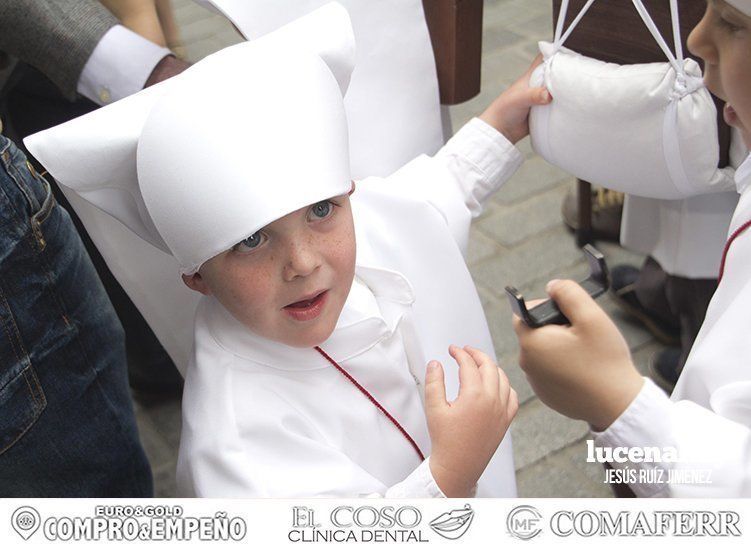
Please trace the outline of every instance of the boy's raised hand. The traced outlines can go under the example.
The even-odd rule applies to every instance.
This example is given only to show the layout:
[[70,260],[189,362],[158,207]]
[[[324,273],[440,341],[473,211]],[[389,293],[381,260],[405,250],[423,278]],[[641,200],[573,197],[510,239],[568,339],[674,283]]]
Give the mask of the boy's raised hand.
[[491,358],[481,351],[469,347],[461,348],[450,346],[449,352],[459,366],[460,391],[455,401],[447,402],[443,369],[438,361],[431,361],[427,369],[425,391],[426,415],[432,446],[430,465],[431,472],[440,489],[449,497],[471,497],[472,490],[498,447],[518,409],[518,399],[515,391],[511,388],[507,377]]
[[615,325],[607,315],[582,287],[570,280],[552,280],[547,287],[548,295],[553,299],[570,322],[570,326],[550,325],[535,329],[530,328],[514,315],[514,328],[520,343],[520,365],[534,391],[543,402],[555,410],[569,417],[586,421],[597,431],[605,430],[628,406],[643,386],[643,378],[633,365],[627,344]]
[[545,105],[551,102],[552,98],[548,90],[542,87],[529,88],[530,77],[535,68],[542,63],[542,56],[538,55],[526,72],[497,98],[490,105],[480,116],[481,119],[495,128],[508,139],[511,143],[515,144],[530,133],[528,121],[529,111],[532,106]]

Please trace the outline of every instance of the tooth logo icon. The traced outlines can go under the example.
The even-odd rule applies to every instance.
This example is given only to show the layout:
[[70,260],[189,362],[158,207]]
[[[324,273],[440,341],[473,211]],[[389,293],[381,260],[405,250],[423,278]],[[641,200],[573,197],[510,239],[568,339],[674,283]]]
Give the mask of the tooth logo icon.
[[40,517],[38,512],[32,507],[25,506],[17,509],[13,514],[11,518],[11,524],[14,529],[24,540],[28,540],[36,531],[39,527],[40,523]]
[[441,515],[432,520],[429,525],[435,532],[446,539],[455,540],[460,538],[466,533],[470,526],[474,517],[474,512],[468,503],[463,509],[452,510]]

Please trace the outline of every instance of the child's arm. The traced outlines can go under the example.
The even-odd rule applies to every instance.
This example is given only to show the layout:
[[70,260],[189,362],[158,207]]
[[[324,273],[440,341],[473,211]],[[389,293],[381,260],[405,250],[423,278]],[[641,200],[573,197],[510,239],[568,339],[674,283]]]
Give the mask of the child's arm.
[[495,100],[480,117],[472,120],[459,130],[434,157],[419,156],[386,179],[386,184],[377,182],[369,184],[373,189],[400,192],[403,196],[429,203],[443,217],[459,247],[463,252],[466,248],[471,220],[481,214],[483,202],[498,190],[513,174],[523,162],[523,157],[513,144],[528,134],[528,114],[531,106],[548,104],[552,98],[545,88],[529,88],[529,77],[540,61],[539,56],[525,74]]
[[[713,390],[703,403],[711,410],[688,400],[673,402],[652,382],[643,378],[633,366],[625,341],[603,310],[575,282],[553,281],[547,291],[571,322],[571,326],[548,326],[531,330],[515,317],[514,324],[520,343],[520,364],[537,395],[550,407],[569,417],[587,421],[595,432],[595,442],[597,446],[655,449],[674,448],[681,460],[677,462],[611,463],[617,468],[655,469],[652,474],[664,474],[663,478],[645,478],[629,484],[638,496],[691,496],[714,497],[749,496],[751,488],[751,380],[745,379],[747,362],[747,338],[734,338],[722,332],[740,322],[748,322],[749,309],[739,304],[731,306],[703,339],[707,345],[695,345],[690,359],[709,358],[709,367],[720,367],[710,379],[720,379],[719,373],[724,373],[725,384]],[[705,481],[701,482],[675,480],[668,483],[668,469]],[[738,375],[733,379],[728,379],[727,373],[735,368]],[[710,342],[713,333],[723,337],[720,342]]]

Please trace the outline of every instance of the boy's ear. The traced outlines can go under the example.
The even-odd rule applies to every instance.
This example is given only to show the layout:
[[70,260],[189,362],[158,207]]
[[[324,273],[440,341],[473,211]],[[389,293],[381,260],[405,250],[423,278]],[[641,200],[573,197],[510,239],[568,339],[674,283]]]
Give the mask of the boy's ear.
[[203,279],[199,272],[197,272],[191,275],[182,274],[182,279],[186,286],[191,289],[200,293],[207,296],[211,294],[210,288]]

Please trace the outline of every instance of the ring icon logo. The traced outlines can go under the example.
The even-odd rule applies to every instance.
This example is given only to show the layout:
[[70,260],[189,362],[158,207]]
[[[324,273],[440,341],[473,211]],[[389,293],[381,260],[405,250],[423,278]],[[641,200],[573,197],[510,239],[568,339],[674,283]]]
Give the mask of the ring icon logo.
[[27,540],[36,532],[40,525],[40,514],[32,507],[25,506],[17,509],[12,515],[11,520],[11,524],[14,530],[25,540]]
[[461,538],[467,531],[471,525],[475,514],[470,505],[467,503],[463,509],[452,510],[437,517],[430,522],[431,529],[441,536],[447,539],[454,540]]
[[542,516],[537,509],[532,506],[527,505],[523,505],[515,508],[508,514],[506,523],[508,532],[512,537],[527,541],[532,539],[539,535],[542,530]]

